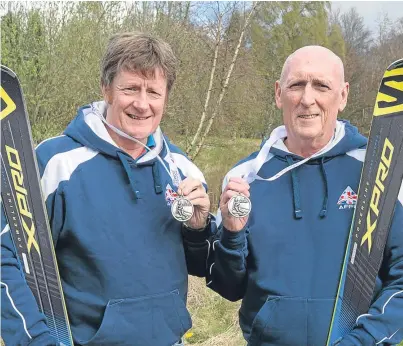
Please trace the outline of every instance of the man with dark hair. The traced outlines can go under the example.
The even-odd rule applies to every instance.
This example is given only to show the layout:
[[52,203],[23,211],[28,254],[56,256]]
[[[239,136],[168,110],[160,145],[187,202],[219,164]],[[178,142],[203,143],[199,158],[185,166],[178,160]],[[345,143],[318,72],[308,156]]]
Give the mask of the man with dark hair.
[[[185,155],[164,136],[159,126],[176,76],[176,59],[169,45],[160,39],[141,33],[122,33],[111,38],[102,61],[101,84],[104,100],[83,107],[61,136],[44,141],[36,149],[43,193],[49,218],[74,341],[76,345],[112,345],[161,346],[182,345],[180,339],[191,326],[191,319],[186,307],[188,273],[204,277],[210,232],[209,215],[210,204],[203,174]],[[2,336],[7,345],[52,345],[56,344],[21,273],[21,266],[9,231],[1,234],[2,276]],[[172,203],[185,204],[191,212],[183,216],[170,207]],[[7,230],[7,221],[3,213],[1,230]]]

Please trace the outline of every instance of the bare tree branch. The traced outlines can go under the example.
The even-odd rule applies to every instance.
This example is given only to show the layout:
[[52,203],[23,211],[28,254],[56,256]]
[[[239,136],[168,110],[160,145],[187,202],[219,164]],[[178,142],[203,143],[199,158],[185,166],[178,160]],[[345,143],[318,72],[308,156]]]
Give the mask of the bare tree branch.
[[214,55],[210,77],[209,85],[206,96],[204,108],[202,114],[198,128],[191,142],[186,151],[186,155],[191,151],[200,135],[206,118],[206,114],[209,103],[211,92],[213,88],[213,84],[215,73],[217,63],[219,47],[221,40],[222,15],[219,15],[218,20],[218,28],[216,34],[216,38]]
[[238,44],[234,52],[233,58],[230,66],[223,86],[216,105],[214,112],[209,120],[209,121],[201,139],[196,147],[193,155],[189,156],[193,160],[199,153],[210,130],[216,116],[219,112],[221,103],[227,89],[231,75],[235,65],[245,32],[249,24],[251,18],[257,6],[257,2],[253,2],[251,10],[245,22],[239,37]]

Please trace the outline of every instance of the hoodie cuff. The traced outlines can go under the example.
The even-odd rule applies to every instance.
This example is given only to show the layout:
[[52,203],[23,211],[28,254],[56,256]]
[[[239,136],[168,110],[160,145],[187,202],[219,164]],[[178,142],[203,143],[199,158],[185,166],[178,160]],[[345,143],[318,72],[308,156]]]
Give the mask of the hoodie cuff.
[[204,243],[211,235],[211,216],[209,215],[207,219],[207,223],[205,227],[202,229],[197,229],[199,230],[192,229],[183,224],[182,230],[182,234],[185,240],[192,243]]
[[245,248],[246,246],[246,233],[247,227],[246,225],[243,229],[237,232],[232,232],[228,230],[223,227],[220,242],[222,245],[224,247],[231,250],[241,250]]
[[368,333],[365,329],[361,328],[355,328],[340,341],[341,342],[336,345],[339,346],[359,346],[363,345],[368,346],[376,346],[376,342],[372,335]]

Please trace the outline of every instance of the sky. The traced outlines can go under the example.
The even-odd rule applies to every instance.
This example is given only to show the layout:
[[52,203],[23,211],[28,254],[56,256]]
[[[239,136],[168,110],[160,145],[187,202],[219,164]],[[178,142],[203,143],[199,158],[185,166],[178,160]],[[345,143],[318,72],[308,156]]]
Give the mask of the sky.
[[[332,8],[340,8],[341,12],[347,12],[351,7],[355,7],[360,15],[364,18],[364,22],[367,27],[373,32],[377,32],[377,21],[379,21],[380,15],[383,13],[388,15],[389,19],[394,20],[398,19],[399,17],[403,17],[403,0],[398,1],[331,1],[332,5]],[[3,12],[0,7],[0,14]]]
[[389,19],[393,21],[403,16],[403,1],[332,1],[332,8],[340,8],[341,12],[346,12],[352,7],[356,7],[357,11],[364,19],[364,24],[373,32],[377,30],[377,19],[379,23],[380,14],[384,13],[388,15]]

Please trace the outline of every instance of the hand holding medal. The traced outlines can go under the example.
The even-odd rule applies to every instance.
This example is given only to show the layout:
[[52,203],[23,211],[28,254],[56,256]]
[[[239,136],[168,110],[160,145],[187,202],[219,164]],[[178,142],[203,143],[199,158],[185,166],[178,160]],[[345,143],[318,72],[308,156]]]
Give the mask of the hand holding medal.
[[201,229],[205,227],[209,212],[210,206],[210,201],[204,187],[200,181],[189,177],[180,182],[177,190],[179,197],[172,202],[171,211],[175,219],[181,222],[186,222],[186,226],[193,229]]
[[220,208],[222,216],[222,221],[225,228],[230,231],[237,232],[243,229],[248,219],[248,216],[251,210],[251,203],[249,199],[250,194],[249,191],[250,186],[246,181],[238,177],[234,177],[229,180],[221,196],[220,203]]

